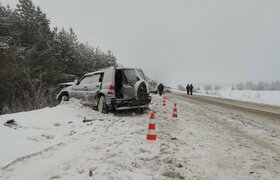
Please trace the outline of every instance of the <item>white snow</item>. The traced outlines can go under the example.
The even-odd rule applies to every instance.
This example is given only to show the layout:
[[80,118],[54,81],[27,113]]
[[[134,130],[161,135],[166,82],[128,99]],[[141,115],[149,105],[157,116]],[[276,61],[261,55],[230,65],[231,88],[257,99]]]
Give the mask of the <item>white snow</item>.
[[[22,156],[31,154],[38,151],[54,145],[63,141],[71,129],[72,125],[70,121],[74,124],[78,121],[80,122],[82,118],[83,114],[86,115],[93,111],[92,110],[81,105],[78,100],[72,99],[71,98],[71,102],[67,104],[62,104],[58,106],[51,108],[46,108],[32,111],[28,112],[24,112],[4,115],[0,116],[0,143],[1,147],[0,152],[0,167],[5,165],[10,162]],[[6,121],[14,118],[20,128],[15,129],[9,128],[3,125]]]
[[[220,90],[211,90],[207,91],[202,89],[195,93],[193,94],[199,95],[203,95],[207,96],[218,97],[228,99],[238,100],[242,101],[259,103],[264,104],[280,106],[280,91],[263,91],[243,90],[233,90],[229,87],[225,87]],[[186,94],[186,92],[173,89],[174,92],[177,92]]]
[[[0,179],[63,179],[67,180],[86,179],[153,179],[157,180],[164,179],[222,179],[226,178],[233,179],[271,179],[280,178],[276,170],[280,168],[274,152],[263,149],[247,139],[249,135],[261,137],[279,146],[278,129],[273,130],[276,134],[271,137],[270,129],[262,130],[262,125],[251,123],[249,127],[241,121],[229,119],[235,114],[222,114],[215,110],[189,103],[184,100],[167,95],[167,107],[162,107],[162,98],[154,94],[153,102],[150,106],[151,110],[156,112],[156,126],[158,139],[154,142],[147,141],[146,138],[149,119],[149,112],[142,114],[131,113],[109,114],[101,114],[80,104],[78,100],[73,99],[69,101],[52,108],[46,108],[34,111],[10,114],[0,116]],[[19,128],[13,129],[2,125],[9,119],[13,119],[19,124]],[[227,130],[229,126],[249,134],[243,138],[231,130]],[[178,119],[171,118],[173,106],[176,101],[178,109]],[[93,169],[93,177],[89,178],[89,169]],[[92,122],[83,123],[84,117]],[[260,131],[254,131],[253,126],[258,127]],[[223,126],[224,121],[228,121],[228,126]],[[264,163],[266,167],[260,167]],[[252,126],[252,130],[247,129]],[[250,172],[255,172],[251,176]]]

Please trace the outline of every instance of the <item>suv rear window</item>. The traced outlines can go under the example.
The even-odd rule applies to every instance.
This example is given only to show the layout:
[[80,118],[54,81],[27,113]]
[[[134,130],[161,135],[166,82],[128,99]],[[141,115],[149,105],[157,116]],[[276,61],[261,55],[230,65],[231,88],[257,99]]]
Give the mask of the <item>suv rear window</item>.
[[125,74],[128,84],[132,84],[140,79],[138,78],[135,70],[136,69],[123,69],[123,73]]
[[145,76],[142,70],[137,70],[137,72],[142,79],[145,80],[146,80]]

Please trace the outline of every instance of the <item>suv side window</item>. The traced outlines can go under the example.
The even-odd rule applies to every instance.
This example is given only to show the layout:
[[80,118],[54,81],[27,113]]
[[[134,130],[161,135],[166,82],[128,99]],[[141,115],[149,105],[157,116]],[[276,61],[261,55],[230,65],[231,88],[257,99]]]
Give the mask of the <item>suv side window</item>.
[[81,85],[88,84],[90,84],[92,81],[92,77],[94,76],[89,75],[91,76],[85,76],[80,82]]
[[99,80],[101,76],[100,75],[102,74],[94,74],[92,79],[92,83],[94,83],[101,82]]

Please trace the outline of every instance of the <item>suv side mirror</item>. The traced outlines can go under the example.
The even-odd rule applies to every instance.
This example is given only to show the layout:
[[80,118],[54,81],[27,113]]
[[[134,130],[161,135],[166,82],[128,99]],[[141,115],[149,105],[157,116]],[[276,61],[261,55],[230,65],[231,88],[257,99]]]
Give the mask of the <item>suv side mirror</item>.
[[78,79],[75,79],[74,82],[75,85],[78,85],[79,83]]

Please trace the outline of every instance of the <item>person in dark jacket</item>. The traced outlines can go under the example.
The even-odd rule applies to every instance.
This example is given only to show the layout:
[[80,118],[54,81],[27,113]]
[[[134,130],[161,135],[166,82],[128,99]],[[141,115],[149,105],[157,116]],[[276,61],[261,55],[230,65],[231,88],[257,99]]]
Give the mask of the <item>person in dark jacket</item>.
[[189,89],[190,91],[189,87],[190,87],[188,83],[186,87],[187,93],[189,96]]
[[164,87],[162,83],[160,83],[158,87],[158,91],[160,96],[162,95],[164,91]]
[[191,96],[193,92],[193,86],[192,83],[189,87],[190,91]]

